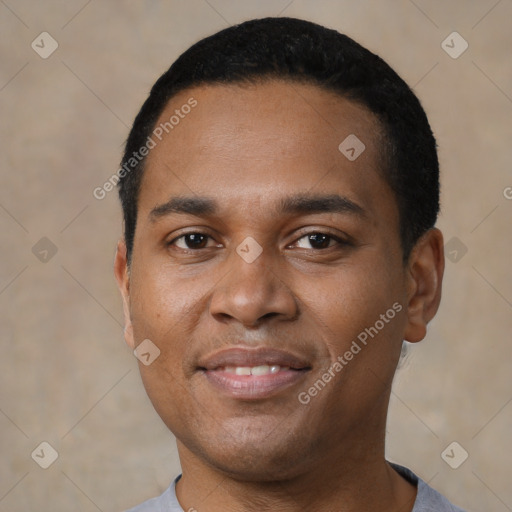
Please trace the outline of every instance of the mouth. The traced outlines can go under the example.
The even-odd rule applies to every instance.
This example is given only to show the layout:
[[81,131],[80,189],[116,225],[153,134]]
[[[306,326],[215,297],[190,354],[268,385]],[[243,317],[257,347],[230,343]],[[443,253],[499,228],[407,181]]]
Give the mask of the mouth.
[[201,361],[198,369],[206,378],[209,385],[225,396],[242,400],[259,400],[274,396],[302,381],[311,369],[311,365],[304,359],[289,352],[274,349],[264,348],[251,349],[245,348],[233,348],[217,352]]

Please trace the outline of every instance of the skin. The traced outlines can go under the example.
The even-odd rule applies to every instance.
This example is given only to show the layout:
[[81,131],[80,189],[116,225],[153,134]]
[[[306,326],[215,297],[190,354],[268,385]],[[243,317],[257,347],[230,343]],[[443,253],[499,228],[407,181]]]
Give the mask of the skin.
[[[170,101],[158,122],[165,121],[192,96],[199,103],[148,155],[138,203],[138,216],[131,266],[127,265],[125,243],[120,240],[115,261],[115,273],[124,302],[127,343],[132,349],[148,337],[162,352],[149,367],[139,363],[143,383],[158,414],[176,437],[183,475],[177,486],[177,496],[184,510],[194,507],[197,511],[316,510],[359,511],[373,510],[410,512],[417,491],[388,465],[384,458],[385,426],[391,386],[403,339],[420,342],[439,305],[444,262],[442,233],[432,228],[416,244],[407,263],[403,264],[396,197],[381,175],[380,124],[366,108],[316,86],[275,80],[253,85],[202,86],[184,91]],[[234,346],[282,348],[307,359],[311,368],[300,382],[265,400],[237,400],[218,392],[197,369],[199,360],[217,349]],[[306,406],[297,400],[298,393],[308,390],[365,329],[374,324],[396,302],[403,308]],[[363,212],[279,212],[277,201],[299,193],[313,195],[339,194],[360,206]],[[180,213],[152,216],[151,211],[175,196],[208,197],[218,201],[218,212],[200,216]],[[355,161],[349,161],[337,148],[349,134],[355,134],[367,147]],[[246,263],[235,250],[248,235],[257,241],[263,252],[253,263]],[[184,237],[171,243],[185,232],[209,234],[200,249]],[[325,233],[349,243],[340,243],[330,238],[324,247],[305,235]]]

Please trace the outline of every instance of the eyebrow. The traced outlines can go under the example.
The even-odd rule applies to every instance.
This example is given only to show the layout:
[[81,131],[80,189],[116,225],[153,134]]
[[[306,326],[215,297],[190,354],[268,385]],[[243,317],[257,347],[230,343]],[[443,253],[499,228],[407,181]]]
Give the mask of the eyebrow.
[[[277,203],[275,210],[276,214],[296,214],[333,213],[352,214],[361,217],[367,217],[366,211],[359,205],[346,197],[335,194],[323,195],[298,194],[282,198]],[[212,216],[219,212],[219,205],[217,201],[208,197],[199,197],[172,197],[167,202],[157,206],[150,211],[149,218],[154,222],[163,217],[172,214],[187,214],[197,216]]]

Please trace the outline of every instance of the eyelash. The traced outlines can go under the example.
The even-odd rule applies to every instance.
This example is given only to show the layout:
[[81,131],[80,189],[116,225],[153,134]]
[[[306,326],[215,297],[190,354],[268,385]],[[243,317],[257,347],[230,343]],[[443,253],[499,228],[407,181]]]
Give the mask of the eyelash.
[[[304,238],[309,237],[313,235],[324,235],[331,241],[335,241],[338,246],[348,246],[352,245],[350,242],[337,236],[331,234],[327,232],[319,231],[312,231],[304,234],[295,240],[294,244],[300,240]],[[174,245],[177,241],[191,235],[199,235],[207,237],[213,240],[213,237],[206,233],[197,231],[192,232],[184,233],[170,241],[166,245],[170,247]],[[186,248],[186,249],[178,247],[179,250],[188,253],[194,253],[199,251],[202,249],[208,249],[212,247],[204,247],[197,249]],[[312,248],[313,251],[318,252],[331,249],[335,246],[329,246],[327,247],[318,249]]]

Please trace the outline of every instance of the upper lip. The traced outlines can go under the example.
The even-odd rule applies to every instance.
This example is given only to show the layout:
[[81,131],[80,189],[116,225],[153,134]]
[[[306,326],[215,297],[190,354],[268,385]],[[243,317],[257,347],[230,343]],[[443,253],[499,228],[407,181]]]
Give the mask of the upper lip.
[[240,348],[234,347],[220,350],[206,356],[199,361],[199,366],[201,369],[212,370],[222,367],[251,367],[265,365],[277,365],[294,369],[309,369],[310,365],[305,359],[290,352],[284,350],[265,347],[251,348]]

